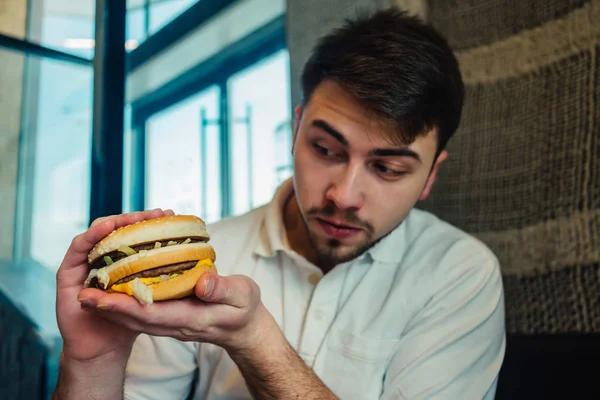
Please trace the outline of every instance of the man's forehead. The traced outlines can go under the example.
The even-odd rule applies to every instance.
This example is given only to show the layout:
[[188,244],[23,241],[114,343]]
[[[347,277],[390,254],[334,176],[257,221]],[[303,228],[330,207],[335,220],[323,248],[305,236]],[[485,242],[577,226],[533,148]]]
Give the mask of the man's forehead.
[[435,128],[425,131],[411,140],[406,140],[406,136],[399,129],[399,125],[395,120],[393,123],[369,111],[336,82],[328,80],[320,84],[306,104],[303,113],[309,126],[316,120],[323,120],[346,135],[349,142],[356,140],[365,140],[372,144],[397,147],[411,147],[418,142],[437,142],[437,132]]

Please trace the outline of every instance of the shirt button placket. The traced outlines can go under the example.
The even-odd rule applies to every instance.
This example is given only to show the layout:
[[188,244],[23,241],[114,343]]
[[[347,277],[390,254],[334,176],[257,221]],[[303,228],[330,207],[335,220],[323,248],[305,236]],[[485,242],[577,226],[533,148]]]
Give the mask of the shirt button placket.
[[[341,281],[337,279],[324,279],[316,286],[310,303],[306,318],[301,346],[301,352],[305,355],[312,359],[315,357],[335,316],[340,290]],[[309,276],[309,280],[314,279]]]

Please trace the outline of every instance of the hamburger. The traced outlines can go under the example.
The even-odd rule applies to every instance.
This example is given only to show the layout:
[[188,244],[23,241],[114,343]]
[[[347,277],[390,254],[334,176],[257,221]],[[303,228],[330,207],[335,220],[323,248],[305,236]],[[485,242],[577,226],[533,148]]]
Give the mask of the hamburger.
[[156,301],[184,298],[193,294],[196,283],[203,274],[209,272],[217,273],[214,263],[216,256],[214,249],[208,242],[210,238],[203,220],[197,217],[188,215],[176,215],[147,220],[116,229],[95,245],[88,255],[88,264],[91,269],[83,287],[92,287],[114,293],[124,293],[134,297],[144,304],[150,304]]

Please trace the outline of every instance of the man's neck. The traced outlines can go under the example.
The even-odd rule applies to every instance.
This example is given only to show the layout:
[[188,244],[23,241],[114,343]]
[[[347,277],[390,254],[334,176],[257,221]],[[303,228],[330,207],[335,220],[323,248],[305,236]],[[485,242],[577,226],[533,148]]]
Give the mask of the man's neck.
[[283,222],[288,242],[291,249],[311,262],[321,268],[318,264],[318,256],[313,247],[310,241],[306,225],[300,212],[296,197],[294,192],[292,192],[286,201],[283,210]]

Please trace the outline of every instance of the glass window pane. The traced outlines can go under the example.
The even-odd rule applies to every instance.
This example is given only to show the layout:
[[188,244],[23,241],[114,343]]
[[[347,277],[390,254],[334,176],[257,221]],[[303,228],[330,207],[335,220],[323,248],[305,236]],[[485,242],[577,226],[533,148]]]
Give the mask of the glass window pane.
[[23,160],[31,170],[32,182],[26,182],[32,186],[31,201],[20,199],[23,205],[30,204],[32,221],[30,249],[32,258],[51,269],[57,269],[73,237],[87,229],[89,214],[91,131],[93,68],[29,56],[25,78],[28,89],[24,102],[24,112],[28,123],[23,127],[33,160]]
[[239,214],[269,202],[280,182],[291,175],[291,111],[289,93],[288,51],[284,49],[231,77],[228,83],[230,106],[231,158],[232,180],[232,214]]
[[146,169],[145,208],[172,208],[176,213],[197,215],[209,222],[215,221],[221,217],[220,162],[219,156],[220,152],[219,105],[220,92],[218,86],[213,86],[150,117],[146,123]]
[[93,58],[94,52],[95,26],[95,0],[76,1],[54,0],[37,0],[32,2],[30,9],[28,39],[41,45],[87,58]]
[[190,7],[200,0],[165,0],[151,4],[150,11],[150,34],[154,33],[166,25]]
[[127,11],[126,20],[126,41],[125,46],[128,51],[134,50],[146,37],[145,26],[145,10],[143,7]]

